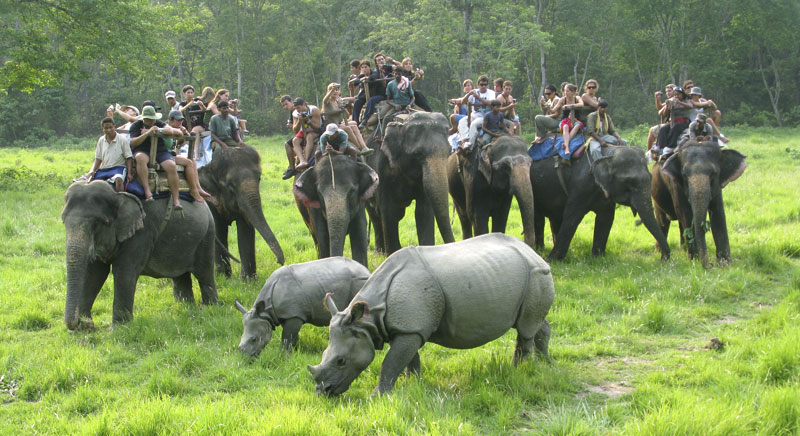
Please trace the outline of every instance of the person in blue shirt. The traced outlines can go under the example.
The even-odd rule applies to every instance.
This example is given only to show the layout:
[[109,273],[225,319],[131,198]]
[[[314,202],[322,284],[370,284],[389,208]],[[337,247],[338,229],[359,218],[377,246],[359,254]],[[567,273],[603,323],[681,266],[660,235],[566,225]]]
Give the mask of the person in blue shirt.
[[322,156],[332,153],[339,154],[345,154],[349,156],[354,160],[357,160],[358,150],[348,142],[348,136],[346,132],[338,127],[336,123],[331,123],[326,126],[325,132],[320,137],[319,145],[315,158],[318,163]]

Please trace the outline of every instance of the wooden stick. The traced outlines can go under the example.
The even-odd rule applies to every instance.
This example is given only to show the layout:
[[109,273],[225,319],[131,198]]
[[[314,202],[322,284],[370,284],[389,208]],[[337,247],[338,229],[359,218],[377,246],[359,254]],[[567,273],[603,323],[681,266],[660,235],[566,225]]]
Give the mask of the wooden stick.
[[329,152],[328,156],[330,161],[330,165],[332,180],[332,187],[335,191],[335,178],[333,164],[332,158]]

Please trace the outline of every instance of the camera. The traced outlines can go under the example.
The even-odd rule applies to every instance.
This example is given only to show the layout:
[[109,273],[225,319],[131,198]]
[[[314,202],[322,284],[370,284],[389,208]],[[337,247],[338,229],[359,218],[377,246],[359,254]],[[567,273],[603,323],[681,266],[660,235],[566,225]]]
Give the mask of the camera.
[[239,99],[233,99],[229,102],[233,105],[235,105],[239,103]]
[[309,116],[309,112],[305,111],[303,112],[301,112],[300,115],[301,117],[306,118]]

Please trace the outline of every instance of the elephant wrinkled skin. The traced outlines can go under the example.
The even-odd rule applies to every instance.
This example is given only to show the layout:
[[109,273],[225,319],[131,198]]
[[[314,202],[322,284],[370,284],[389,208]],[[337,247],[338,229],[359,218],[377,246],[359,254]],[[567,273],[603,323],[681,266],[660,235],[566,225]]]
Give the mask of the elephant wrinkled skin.
[[[274,254],[279,265],[284,263],[284,255],[281,247],[266,221],[263,213],[259,187],[261,174],[260,157],[256,150],[248,146],[241,147],[227,147],[216,151],[211,162],[200,169],[199,174],[201,186],[214,197],[215,201],[209,201],[209,207],[214,217],[217,237],[227,251],[228,245],[228,227],[232,222],[236,222],[239,253],[241,260],[241,279],[251,279],[256,277],[255,232],[257,230]],[[231,275],[231,266],[228,256],[221,250],[217,249],[216,258],[217,269],[227,276]]]
[[489,233],[488,222],[492,218],[492,232],[505,232],[512,197],[516,197],[522,219],[524,240],[530,247],[534,248],[534,202],[530,179],[531,160],[527,152],[527,143],[518,137],[503,136],[487,147],[488,159],[483,159],[475,147],[466,157],[457,153],[451,154],[448,160],[448,169],[449,189],[462,226],[462,234],[464,239],[477,235]]
[[389,254],[401,248],[398,227],[407,207],[415,200],[415,216],[419,245],[431,245],[435,243],[434,220],[445,243],[454,242],[448,208],[448,183],[446,169],[450,147],[447,141],[448,122],[446,117],[440,113],[416,112],[411,115],[405,123],[392,122],[388,124],[382,144],[377,144],[374,138],[370,138],[368,146],[377,150],[367,163],[377,172],[380,180],[376,195],[368,202],[367,207],[375,232],[375,245],[377,250]]
[[82,317],[88,328],[92,326],[91,311],[94,302],[113,266],[114,285],[113,322],[128,321],[132,316],[136,284],[140,275],[172,279],[175,300],[193,301],[191,273],[198,279],[203,304],[216,304],[218,299],[214,276],[214,224],[212,215],[205,203],[182,201],[184,217],[170,207],[171,200],[167,198],[142,204],[138,198],[126,193],[117,193],[106,181],[74,182],[66,191],[62,218],[66,231],[67,290],[65,312],[65,322],[70,331],[78,328]]
[[544,218],[549,218],[555,243],[547,259],[564,259],[578,226],[588,211],[596,212],[592,256],[604,255],[608,238],[614,219],[616,204],[630,206],[634,214],[638,213],[642,222],[657,242],[661,251],[661,260],[667,260],[670,255],[670,250],[665,236],[659,227],[654,215],[650,194],[651,179],[643,151],[636,147],[612,146],[602,148],[603,157],[589,165],[588,152],[567,166],[560,162],[561,178],[552,158],[533,162],[531,169],[531,179],[534,196],[534,208],[537,248],[543,249]]
[[664,162],[655,164],[652,169],[652,196],[655,204],[656,216],[664,234],[668,233],[671,220],[678,220],[681,234],[681,241],[684,242],[684,231],[689,228],[692,237],[687,246],[690,258],[700,257],[704,267],[710,267],[705,239],[706,225],[706,217],[710,215],[710,225],[716,248],[717,261],[725,263],[730,261],[730,248],[722,192],[722,188],[739,177],[746,169],[746,157],[737,151],[730,149],[721,150],[719,146],[710,142],[695,143],[691,142],[686,144]]
[[352,254],[352,258],[366,267],[369,238],[365,213],[365,202],[372,197],[379,183],[377,173],[365,164],[359,163],[346,156],[340,155],[325,156],[311,168],[295,179],[293,190],[296,201],[317,245],[318,258],[343,255],[345,236],[349,235]]

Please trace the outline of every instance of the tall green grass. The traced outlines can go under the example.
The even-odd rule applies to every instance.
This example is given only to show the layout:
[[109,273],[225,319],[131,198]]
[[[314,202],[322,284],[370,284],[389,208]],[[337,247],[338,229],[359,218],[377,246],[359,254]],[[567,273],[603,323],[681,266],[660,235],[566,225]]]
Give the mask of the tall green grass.
[[[732,147],[748,155],[748,170],[724,191],[733,260],[731,266],[706,270],[686,258],[674,223],[668,239],[674,252],[671,261],[659,262],[654,240],[624,207],[619,209],[605,258],[591,258],[592,214],[580,225],[566,261],[552,264],[557,296],[548,318],[552,325],[551,365],[535,359],[516,368],[510,366],[516,332],[474,350],[452,350],[429,344],[422,349],[422,378],[400,378],[392,395],[373,397],[385,349],[344,395],[333,399],[317,397],[306,364],[317,364],[327,343],[327,329],[304,326],[296,353],[286,354],[274,340],[256,360],[239,354],[236,348],[241,334],[241,316],[232,305],[234,298],[251,304],[269,274],[278,267],[264,241],[257,241],[258,280],[241,283],[235,263],[233,278],[217,277],[221,306],[207,307],[173,301],[170,281],[144,277],[139,280],[133,322],[111,327],[113,282],[107,281],[93,309],[96,331],[68,333],[62,321],[65,291],[64,228],[60,221],[63,193],[71,179],[89,169],[94,141],[86,140],[84,146],[0,150],[0,338],[0,434],[173,435],[489,434],[578,435],[632,434],[649,435],[793,435],[800,431],[800,202],[795,195],[800,178],[800,158],[788,151],[800,149],[799,130],[727,130]],[[291,183],[280,179],[285,165],[281,138],[260,138],[249,141],[261,152],[263,172],[261,187],[265,213],[291,264],[314,259],[314,246],[291,197]],[[402,222],[401,240],[405,246],[416,242],[412,212]],[[508,234],[522,237],[518,210],[512,209]],[[720,350],[704,348],[714,336],[726,345]],[[370,269],[376,268],[385,257],[370,252]],[[461,239],[457,217],[453,229]]]

